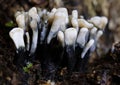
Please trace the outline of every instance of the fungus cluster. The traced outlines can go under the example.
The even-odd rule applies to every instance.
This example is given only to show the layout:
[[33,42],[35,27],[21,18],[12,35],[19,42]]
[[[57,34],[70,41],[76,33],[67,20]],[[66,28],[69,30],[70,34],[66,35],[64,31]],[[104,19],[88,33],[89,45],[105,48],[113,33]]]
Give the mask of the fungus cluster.
[[48,80],[54,80],[55,77],[59,70],[63,68],[63,67],[67,67],[68,74],[71,75],[73,71],[83,72],[85,71],[84,67],[85,65],[88,61],[90,53],[94,52],[96,48],[98,40],[102,35],[105,27],[108,21],[106,17],[102,16],[101,17],[97,16],[91,18],[87,20],[82,16],[79,16],[77,10],[73,10],[71,15],[68,15],[68,10],[65,8],[54,8],[50,11],[45,10],[47,9],[42,9],[34,7],[32,7],[29,11],[25,12],[24,11],[20,11],[16,12],[15,17],[18,27],[13,28],[9,33],[10,36],[14,43],[16,47],[16,52],[17,56],[15,56],[16,61],[15,59],[17,65],[22,67],[22,66],[26,65],[27,62],[32,62],[37,59],[40,61],[42,70],[43,77]]

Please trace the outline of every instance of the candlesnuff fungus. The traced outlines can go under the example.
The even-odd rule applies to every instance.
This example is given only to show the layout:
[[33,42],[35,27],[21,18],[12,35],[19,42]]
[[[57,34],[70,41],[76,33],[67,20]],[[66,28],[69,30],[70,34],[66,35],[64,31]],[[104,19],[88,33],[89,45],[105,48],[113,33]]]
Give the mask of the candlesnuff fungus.
[[93,27],[90,32],[90,39],[95,39],[97,32],[98,29],[95,27]]
[[48,12],[48,21],[51,25],[52,23],[53,22],[55,13],[57,10],[58,9],[54,8],[50,11],[52,12]]
[[[16,55],[14,60],[16,60],[14,62],[17,66],[24,66],[25,64],[26,59],[27,61],[27,56],[25,47],[24,38],[23,39],[24,34],[24,30],[23,29],[18,27],[19,28],[15,27],[17,28],[13,28],[9,33],[10,36],[14,43],[16,47]],[[18,68],[19,68],[20,67],[18,67]]]
[[[19,49],[21,47],[25,48],[25,45],[23,37],[24,33],[24,30],[21,28],[16,28],[18,27],[14,28],[10,31],[10,33],[9,34],[12,39],[14,42],[17,49]],[[19,35],[19,39],[18,37]]]
[[85,55],[90,48],[94,43],[94,40],[92,38],[91,41],[90,39],[83,50],[83,52],[81,54],[81,58],[84,58],[85,56]]
[[68,16],[68,12],[67,8],[58,8],[57,11],[58,11],[65,14],[65,24],[68,24],[69,22]]
[[85,45],[88,39],[88,35],[89,33],[87,28],[81,28],[78,35],[77,40],[78,41],[76,41],[78,45],[82,48],[84,48]]
[[73,10],[72,12],[72,16],[71,19],[72,17],[71,22],[72,26],[77,29],[77,32],[79,30],[78,17],[78,11],[77,10]]
[[75,62],[75,58],[76,60],[75,55],[75,44],[77,36],[77,30],[74,28],[69,28],[65,30],[65,41],[66,49],[66,53],[68,64],[68,66],[67,64],[69,74],[71,74],[74,68]]
[[61,31],[59,31],[57,35],[57,38],[59,42],[60,42],[63,47],[64,47],[65,43],[64,45],[64,33]]
[[[72,11],[72,15],[68,15],[68,12],[66,8],[53,8],[50,12],[45,9],[42,9],[34,7],[27,12],[17,12],[16,15],[16,21],[18,25],[18,28],[13,28],[10,32],[10,36],[15,44],[17,50],[21,48],[22,46],[23,50],[25,50],[29,51],[27,56],[31,56],[35,58],[39,56],[39,60],[41,63],[41,65],[43,76],[46,80],[50,80],[54,81],[57,72],[64,67],[67,67],[68,73],[68,75],[71,75],[73,71],[78,71],[83,70],[84,73],[84,67],[87,63],[90,55],[89,54],[96,50],[97,43],[99,39],[102,35],[103,34],[103,30],[105,27],[108,21],[106,17],[101,17],[97,16],[93,17],[90,19],[86,20],[83,18],[79,17],[77,9]],[[23,60],[27,59],[24,55],[20,57],[24,57]],[[24,36],[28,39],[24,39],[23,35]],[[17,58],[17,57],[18,56],[14,57]],[[76,69],[81,69],[79,70]]]
[[31,8],[28,12],[28,16],[29,15],[31,19],[30,23],[29,23],[32,30],[33,35],[32,36],[32,43],[31,47],[30,52],[31,55],[35,53],[37,47],[38,35],[38,24],[40,21],[40,19],[37,13],[37,9],[35,7]]
[[93,24],[88,22],[84,19],[78,19],[78,23],[80,28],[84,27],[89,28],[93,28],[95,26]]
[[97,27],[101,29],[104,29],[107,23],[108,23],[108,19],[106,17],[102,16],[103,17],[101,17],[97,16],[93,17],[89,20],[87,21],[93,24]]
[[60,30],[64,31],[66,28],[65,29],[66,23],[65,25],[66,21],[65,23],[66,19],[66,16],[64,12],[63,13],[58,11],[57,11],[54,16],[54,19],[50,30],[47,40],[48,45],[49,44],[52,38],[55,37],[56,37],[58,31]]
[[95,41],[94,40],[94,45],[92,45],[91,49],[90,47],[91,52],[95,51],[97,42],[96,40],[97,30],[99,30],[95,27],[93,27],[90,32],[90,39],[94,39]]
[[24,13],[22,13],[17,16],[16,17],[16,21],[19,27],[23,28],[24,30],[25,28],[25,17]]
[[35,51],[37,47],[38,35],[38,34],[37,21],[33,19],[30,23],[30,27],[31,27],[33,33],[32,38],[32,43],[30,52],[31,54],[35,53]]

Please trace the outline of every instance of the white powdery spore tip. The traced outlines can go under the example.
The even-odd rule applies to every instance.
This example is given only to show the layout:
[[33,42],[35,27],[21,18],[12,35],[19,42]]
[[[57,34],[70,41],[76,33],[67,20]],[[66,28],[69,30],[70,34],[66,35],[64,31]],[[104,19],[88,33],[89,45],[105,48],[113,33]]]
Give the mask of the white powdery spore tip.
[[96,41],[98,41],[101,36],[103,35],[103,31],[101,30],[100,29],[97,33],[96,37]]
[[55,8],[54,8],[50,11],[52,12],[47,12],[48,20],[50,24],[53,23],[55,12],[56,14],[57,9]]
[[71,22],[73,27],[78,28],[78,11],[77,10],[73,10],[72,13],[72,18]]
[[21,28],[13,28],[9,33],[9,34],[13,41],[17,49],[19,49],[19,47],[25,47],[24,39],[23,38],[24,34],[24,30]]
[[84,19],[78,19],[79,27],[81,27],[92,28],[93,26],[94,25],[88,22]]
[[86,37],[88,34],[88,29],[86,28],[81,28],[77,38],[77,42],[81,47],[85,47],[83,46],[85,45],[87,41],[86,42]]
[[23,13],[21,14],[16,17],[16,21],[19,27],[20,27],[24,29],[25,29],[25,15]]
[[81,54],[81,58],[84,58],[87,52],[94,43],[94,40],[92,39],[90,40],[88,41],[90,42],[88,42],[83,50],[83,52]]
[[36,7],[32,7],[28,12],[30,16],[34,16],[32,15],[37,14],[37,10]]
[[66,45],[71,45],[75,44],[76,39],[77,35],[77,30],[74,28],[69,28],[65,30],[65,41]]
[[61,31],[59,31],[57,35],[57,38],[58,40],[62,45],[64,48],[64,33]]
[[37,20],[37,22],[40,22],[40,18],[38,14],[37,15],[37,11],[36,7],[31,8],[28,12],[28,15],[31,17],[33,17],[31,18]]
[[68,14],[68,12],[66,8],[58,8],[57,11],[58,11],[65,14],[65,24],[69,23]]
[[106,17],[102,17],[97,16],[93,17],[89,20],[87,21],[91,23],[92,23],[97,27],[101,29],[104,29],[107,23],[108,23],[108,19]]
[[95,27],[93,27],[90,32],[90,39],[95,39],[97,32],[98,29]]
[[60,30],[64,31],[65,29],[65,14],[60,12],[56,12],[55,15],[54,20],[51,27],[47,40],[48,45],[49,44],[52,38],[55,37],[56,37],[58,31]]

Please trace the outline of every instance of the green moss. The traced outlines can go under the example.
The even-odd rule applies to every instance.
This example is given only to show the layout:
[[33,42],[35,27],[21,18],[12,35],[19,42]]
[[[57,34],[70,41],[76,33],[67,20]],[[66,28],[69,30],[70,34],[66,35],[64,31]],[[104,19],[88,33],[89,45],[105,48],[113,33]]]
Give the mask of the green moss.
[[15,23],[12,21],[8,21],[10,22],[6,22],[5,25],[7,27],[15,27]]
[[24,72],[29,73],[31,68],[33,67],[33,64],[32,63],[28,63],[26,67],[23,67]]

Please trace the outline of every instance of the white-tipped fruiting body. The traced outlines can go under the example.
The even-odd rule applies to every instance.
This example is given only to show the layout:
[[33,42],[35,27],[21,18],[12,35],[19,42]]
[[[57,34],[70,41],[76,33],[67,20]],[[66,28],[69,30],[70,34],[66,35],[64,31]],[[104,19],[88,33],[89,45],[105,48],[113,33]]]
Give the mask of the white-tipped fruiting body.
[[78,16],[81,18],[79,19],[84,19],[84,16],[82,15]]
[[27,46],[26,47],[27,51],[29,51],[30,45],[30,37],[28,32],[25,33],[27,40]]
[[78,19],[78,11],[77,10],[73,10],[72,13],[72,18]]
[[93,27],[90,32],[90,39],[94,39],[95,41],[94,40],[94,45],[91,46],[90,51],[93,52],[95,51],[96,47],[96,42],[97,44],[96,40],[97,30],[99,30],[95,27]]
[[76,42],[78,43],[80,47],[84,47],[87,41],[87,39],[86,39],[88,36],[88,29],[86,28],[81,28],[77,38],[77,41]]
[[32,44],[30,52],[33,53],[34,53],[37,47],[38,34],[37,23],[37,21],[36,20],[32,20],[30,23],[30,26],[33,32],[32,40]]
[[[99,32],[96,31],[92,33],[96,33],[92,35],[91,33],[91,36],[92,38],[89,39],[94,39],[94,45],[92,45],[92,47],[90,49],[91,52],[94,52],[96,48],[97,43],[99,39],[103,34],[103,31],[101,30],[97,31]],[[94,37],[92,37],[92,36],[93,36]]]
[[37,10],[36,7],[33,7],[28,11],[30,16],[34,16],[32,15],[37,14]]
[[94,43],[94,40],[92,39],[90,39],[89,42],[88,42],[83,50],[83,52],[81,54],[81,58],[84,58],[87,52],[91,47]]
[[57,35],[57,38],[58,40],[62,45],[64,48],[64,33],[61,31],[59,31]]
[[68,12],[66,8],[58,8],[57,11],[65,14],[66,18],[65,16],[65,24],[68,24],[69,22],[68,16]]
[[16,21],[18,25],[18,27],[25,29],[25,16],[23,12],[22,14],[20,14],[16,17]]
[[105,28],[106,24],[107,26],[108,21],[107,17],[101,17],[101,21],[102,25],[101,23],[100,28]]
[[58,10],[55,8],[54,8],[50,11],[53,13],[54,13]]
[[56,12],[55,15],[54,20],[51,27],[47,40],[48,45],[49,44],[52,38],[55,37],[56,37],[58,31],[60,30],[64,31],[66,29],[65,20],[66,15],[64,13],[60,12]]
[[108,23],[108,19],[106,17],[102,17],[97,16],[93,17],[89,20],[87,20],[91,23],[92,23],[97,27],[101,29],[104,29],[107,23]]
[[53,22],[55,13],[56,13],[57,9],[55,8],[53,8],[49,14],[48,12],[48,20],[50,24]]
[[24,30],[21,28],[13,28],[9,33],[9,34],[15,45],[17,49],[20,47],[25,47],[24,38],[23,40]]
[[98,41],[99,38],[103,35],[103,31],[101,30],[100,29],[97,33],[96,37],[96,41]]
[[79,27],[78,24],[78,20],[73,18],[72,17],[71,23],[74,28],[78,28]]
[[77,10],[73,10],[72,13],[72,17],[71,21],[72,25],[74,28],[78,28],[79,27],[78,24],[78,11]]
[[95,27],[93,27],[90,32],[90,39],[95,39],[97,32],[97,28]]
[[65,30],[65,44],[68,45],[74,45],[77,37],[77,30],[74,28],[69,28]]
[[15,16],[15,18],[19,15],[23,13],[19,11],[17,11],[14,16]]
[[37,22],[40,22],[40,18],[38,14],[37,13],[37,9],[34,7],[33,7],[28,11],[28,15],[31,17],[33,17],[31,18],[37,20]]
[[[54,29],[55,29],[56,26],[57,28],[58,29],[64,31],[65,31],[66,27],[65,18],[66,17],[65,13],[60,12],[56,12],[55,15],[55,17],[52,25],[51,30]],[[58,24],[58,27],[57,26]]]
[[84,19],[78,19],[79,28],[80,27],[92,28],[93,26],[94,25],[88,22]]

